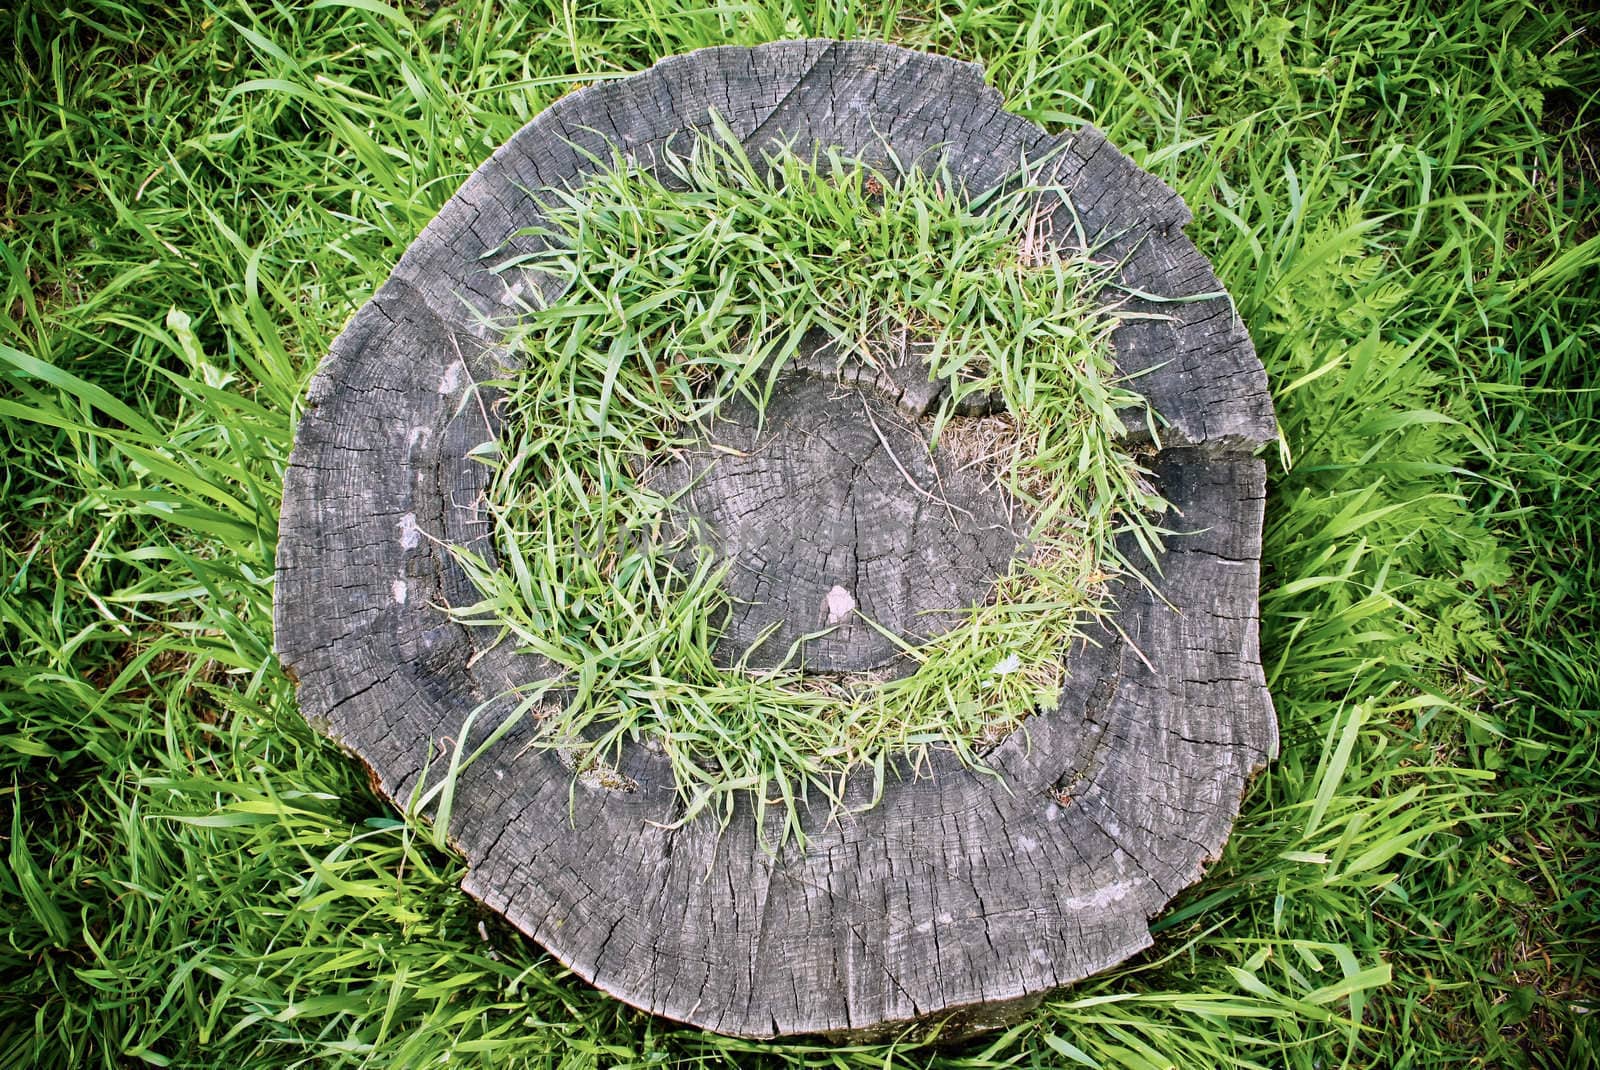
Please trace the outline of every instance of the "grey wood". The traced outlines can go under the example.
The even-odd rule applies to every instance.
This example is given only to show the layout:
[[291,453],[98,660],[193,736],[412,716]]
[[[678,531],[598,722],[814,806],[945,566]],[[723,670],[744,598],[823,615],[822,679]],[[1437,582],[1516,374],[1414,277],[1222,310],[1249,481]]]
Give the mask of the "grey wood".
[[[469,862],[464,887],[589,980],[636,1007],[713,1030],[753,1037],[808,1033],[864,1039],[923,1022],[960,1033],[1010,1022],[1046,995],[1149,946],[1148,922],[1221,851],[1251,775],[1277,752],[1276,724],[1256,645],[1264,466],[1253,454],[1276,436],[1264,373],[1230,301],[1220,298],[1132,306],[1164,317],[1129,322],[1116,333],[1117,359],[1169,424],[1155,467],[1183,531],[1162,558],[1158,595],[1134,585],[1118,591],[1117,627],[1074,652],[1073,675],[1057,708],[1037,714],[989,755],[1000,778],[970,773],[946,756],[890,782],[879,806],[829,822],[826,812],[807,813],[808,849],[768,854],[747,808],[723,831],[711,820],[666,829],[678,810],[669,769],[646,747],[633,748],[612,785],[581,781],[550,751],[527,750],[519,727],[461,776],[449,835]],[[615,146],[642,162],[707,123],[714,108],[750,146],[830,144],[867,161],[942,162],[974,192],[1006,180],[1024,159],[1043,160],[1072,202],[1052,217],[1058,242],[1086,241],[1121,261],[1125,286],[1174,298],[1221,290],[1210,266],[1181,231],[1190,218],[1180,198],[1088,127],[1057,138],[1007,111],[975,66],[882,44],[793,41],[673,56],[634,78],[597,85],[558,101],[507,142],[465,182],[336,341],[313,382],[286,478],[277,566],[276,643],[307,717],[367,763],[387,796],[403,801],[475,708],[479,733],[511,709],[508,689],[548,675],[547,668],[449,622],[439,607],[474,597],[440,543],[480,544],[483,470],[464,455],[497,431],[477,382],[502,366],[501,334],[533,292],[556,296],[552,280],[495,267],[526,248],[540,188],[577,183]],[[984,543],[957,524],[912,525],[894,554],[922,539],[982,575],[1015,550],[1009,536]],[[889,436],[919,399],[879,383],[848,392]],[[922,594],[907,593],[891,616],[969,598],[972,580],[941,579]],[[817,398],[796,387],[795,412],[830,420],[855,451],[873,452],[858,422],[819,415]],[[875,652],[819,649],[816,665],[869,665]],[[852,500],[852,510],[901,508],[905,498],[881,491]],[[792,611],[811,605],[827,570],[820,566]],[[994,506],[974,490],[965,500],[979,517]]]
[[810,672],[874,672],[883,679],[915,670],[901,643],[918,643],[956,625],[958,612],[983,601],[1026,537],[1026,519],[1014,511],[991,469],[952,464],[948,450],[932,452],[924,416],[939,394],[916,353],[880,357],[880,369],[839,353],[822,331],[807,335],[761,411],[743,397],[725,403],[702,443],[651,472],[646,482],[676,499],[677,530],[687,534],[685,558],[704,543],[731,566],[723,584],[735,602],[718,624],[722,634],[714,653],[721,664],[768,668],[788,661]]

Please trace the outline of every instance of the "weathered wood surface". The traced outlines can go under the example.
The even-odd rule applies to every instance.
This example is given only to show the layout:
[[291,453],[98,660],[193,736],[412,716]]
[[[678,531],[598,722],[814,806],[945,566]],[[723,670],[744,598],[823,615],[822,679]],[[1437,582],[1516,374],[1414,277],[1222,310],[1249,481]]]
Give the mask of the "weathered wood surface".
[[[743,811],[724,832],[710,819],[666,830],[677,809],[670,771],[647,747],[630,751],[624,769],[637,791],[573,784],[570,769],[513,733],[460,778],[450,836],[470,862],[464,887],[598,986],[647,1011],[746,1037],[806,1033],[866,1038],[921,1020],[966,1031],[1015,1019],[1050,991],[1112,965],[1150,944],[1147,922],[1221,851],[1250,776],[1276,752],[1276,725],[1256,646],[1264,467],[1252,454],[1276,433],[1263,370],[1230,303],[1222,298],[1144,308],[1172,318],[1129,321],[1115,337],[1120,362],[1170,424],[1155,467],[1183,531],[1161,561],[1160,597],[1133,585],[1120,591],[1117,623],[1146,659],[1111,633],[1079,655],[1058,709],[1039,714],[989,755],[1001,777],[972,774],[948,759],[889,785],[878,807],[832,823],[811,814],[807,850],[768,855]],[[1180,198],[1088,128],[1058,138],[1007,112],[974,66],[881,44],[797,41],[676,56],[633,78],[594,86],[551,105],[471,176],[339,337],[313,383],[286,480],[277,568],[276,641],[308,718],[366,761],[390,798],[407,799],[439,745],[483,702],[482,726],[510,708],[507,689],[545,675],[545,667],[449,622],[438,607],[475,598],[438,541],[479,545],[483,469],[464,456],[493,432],[468,390],[500,365],[499,332],[524,295],[550,281],[490,267],[514,254],[538,208],[528,191],[579,180],[614,144],[641,160],[718,112],[748,144],[830,144],[867,161],[942,159],[975,192],[1054,150],[1055,178],[1069,189],[1086,236],[1125,260],[1123,282],[1142,292],[1182,297],[1221,289],[1208,264],[1180,230],[1190,217]]]
[[873,672],[884,678],[907,674],[916,664],[881,628],[914,645],[955,625],[955,612],[982,602],[1026,538],[1028,518],[1014,510],[992,471],[952,463],[947,450],[930,453],[928,429],[920,422],[944,385],[928,383],[925,361],[914,352],[879,356],[881,372],[853,357],[843,357],[819,330],[807,335],[761,411],[741,397],[723,405],[705,440],[649,475],[649,484],[677,499],[678,526],[710,544],[731,566],[723,584],[734,599],[715,652],[719,664],[763,668],[783,663],[796,650],[795,664],[814,672]]

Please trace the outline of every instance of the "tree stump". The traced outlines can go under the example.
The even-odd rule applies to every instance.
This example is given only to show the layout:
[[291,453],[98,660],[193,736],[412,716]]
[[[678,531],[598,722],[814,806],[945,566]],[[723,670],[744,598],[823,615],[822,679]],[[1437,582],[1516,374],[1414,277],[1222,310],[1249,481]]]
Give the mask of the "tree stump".
[[[842,816],[808,815],[806,849],[770,852],[745,806],[724,829],[712,818],[669,829],[679,803],[664,757],[635,746],[615,779],[582,779],[518,728],[459,776],[448,834],[470,865],[463,886],[591,982],[640,1009],[746,1038],[809,1033],[864,1040],[925,1022],[952,1035],[1009,1023],[1056,989],[1117,963],[1151,944],[1147,923],[1222,850],[1250,776],[1277,752],[1276,724],[1256,644],[1265,465],[1253,454],[1276,435],[1263,369],[1229,300],[1221,296],[1155,305],[1137,297],[1114,337],[1117,363],[1168,424],[1152,466],[1175,512],[1155,591],[1130,583],[1116,589],[1115,629],[1076,652],[1059,707],[1036,715],[988,754],[995,776],[972,772],[946,754],[887,783],[878,806]],[[451,621],[439,607],[477,600],[443,546],[479,540],[485,469],[466,456],[493,431],[474,386],[507,361],[502,332],[528,294],[551,280],[496,267],[526,248],[540,188],[576,185],[615,149],[641,162],[719,113],[755,156],[767,145],[832,146],[869,165],[939,161],[974,194],[1008,179],[1023,160],[1048,159],[1077,216],[1057,219],[1056,238],[1102,245],[1130,293],[1182,298],[1220,291],[1214,272],[1181,230],[1191,217],[1179,197],[1088,127],[1059,137],[1007,112],[975,66],[882,44],[809,41],[701,50],[568,96],[540,114],[465,182],[336,341],[312,384],[285,485],[277,568],[276,643],[308,719],[366,762],[385,795],[404,804],[479,707],[474,740],[511,710],[510,690],[545,675],[533,660]],[[920,587],[891,592],[858,575],[850,593],[905,630],[922,610],[975,601],[1015,547],[947,523],[899,530],[903,545],[875,548],[828,517],[898,506],[839,474],[874,449],[862,404],[844,410],[799,388],[782,402],[809,420],[831,420],[843,452],[814,462],[810,544],[833,539],[856,565],[892,551],[928,574]],[[782,613],[827,613],[840,567],[774,542],[799,582]],[[829,669],[880,664],[883,652],[866,635],[838,634],[808,664]],[[754,611],[729,629],[746,642],[776,618]],[[888,391],[874,402],[882,413],[921,401]],[[969,508],[989,509],[976,487]]]

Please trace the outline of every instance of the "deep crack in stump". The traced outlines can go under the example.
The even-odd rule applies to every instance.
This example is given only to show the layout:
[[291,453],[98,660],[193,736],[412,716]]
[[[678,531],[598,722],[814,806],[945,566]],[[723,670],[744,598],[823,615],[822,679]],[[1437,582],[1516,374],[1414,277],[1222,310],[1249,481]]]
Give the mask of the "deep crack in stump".
[[[1114,337],[1117,363],[1168,423],[1154,468],[1175,513],[1155,592],[1130,584],[1117,589],[1116,628],[1075,654],[1059,707],[1036,715],[988,756],[999,777],[972,773],[947,755],[887,785],[879,806],[829,823],[824,812],[807,816],[807,850],[767,854],[746,809],[724,831],[711,819],[668,830],[676,793],[664,758],[637,746],[615,778],[579,782],[560,758],[514,731],[460,776],[449,833],[471,867],[463,885],[592,982],[640,1008],[716,1031],[757,1037],[810,1032],[860,1039],[948,1020],[946,1035],[1012,1022],[1052,990],[1112,965],[1150,944],[1147,923],[1222,850],[1248,780],[1277,750],[1276,726],[1256,646],[1264,465],[1253,453],[1276,436],[1263,370],[1228,299],[1155,304],[1135,297]],[[500,329],[547,279],[494,267],[525,251],[539,210],[529,190],[577,184],[616,148],[641,163],[721,116],[749,148],[833,146],[870,165],[939,160],[974,194],[1004,181],[1023,159],[1045,161],[1077,211],[1056,213],[1052,234],[1097,245],[1130,292],[1183,298],[1219,292],[1217,277],[1181,230],[1191,217],[1179,197],[1088,128],[1057,137],[1007,112],[974,66],[881,44],[797,41],[699,51],[561,99],[518,133],[461,187],[338,339],[314,381],[285,484],[276,591],[277,647],[308,718],[368,763],[388,797],[404,801],[479,705],[476,736],[511,711],[513,688],[548,675],[549,668],[452,623],[438,607],[476,600],[440,542],[482,548],[485,469],[466,454],[496,432],[470,391],[507,361]],[[974,519],[935,515],[886,459],[919,463],[903,396],[879,383],[820,399],[817,379],[780,399],[798,420],[826,429],[833,452],[807,467],[809,488],[774,482],[774,494],[807,493],[830,509],[801,538],[723,527],[720,537],[791,561],[790,610],[823,613],[835,585],[909,631],[921,610],[971,602],[1016,550],[1015,532],[987,529],[997,505],[976,491],[961,500]],[[810,667],[879,665],[882,649],[852,632],[807,652]],[[945,577],[911,576],[923,539],[960,565]],[[864,511],[897,511],[883,538],[837,529]],[[899,561],[908,579],[875,584],[872,569]],[[773,617],[729,622],[753,636]]]

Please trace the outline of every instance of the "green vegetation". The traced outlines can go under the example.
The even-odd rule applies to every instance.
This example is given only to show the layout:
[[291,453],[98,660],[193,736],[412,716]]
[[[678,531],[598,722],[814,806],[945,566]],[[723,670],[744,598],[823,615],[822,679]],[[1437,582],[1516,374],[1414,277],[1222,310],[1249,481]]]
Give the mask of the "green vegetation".
[[[576,194],[552,191],[545,250],[523,262],[563,281],[564,295],[514,327],[523,370],[501,382],[505,430],[487,455],[495,567],[466,547],[451,547],[483,598],[455,615],[550,661],[557,675],[534,685],[521,710],[559,684],[573,695],[539,719],[539,745],[581,751],[577,770],[604,768],[628,741],[653,741],[669,757],[689,821],[708,807],[727,821],[739,792],[753,793],[760,822],[770,800],[783,804],[784,836],[804,840],[795,801],[818,794],[840,807],[845,773],[869,765],[882,783],[887,755],[939,745],[980,766],[979,744],[1003,736],[1041,705],[1055,705],[1085,615],[1101,611],[1105,582],[1120,570],[1115,537],[1129,531],[1154,553],[1161,541],[1155,522],[1166,507],[1132,453],[1117,444],[1128,417],[1153,430],[1154,418],[1141,396],[1115,385],[1108,338],[1117,321],[1105,264],[1029,255],[1038,209],[1058,205],[1060,193],[1023,183],[973,205],[947,191],[949,179],[913,173],[897,183],[837,158],[809,161],[785,153],[758,167],[728,131],[663,160],[661,177],[616,166]],[[882,352],[908,331],[928,341],[929,374],[952,385],[933,423],[938,456],[958,400],[973,392],[1002,395],[1017,419],[992,445],[1010,441],[1011,455],[988,466],[1031,522],[1030,555],[997,584],[993,597],[944,634],[906,652],[918,668],[899,680],[801,678],[791,650],[777,670],[723,669],[710,659],[715,622],[729,603],[710,544],[684,545],[683,517],[643,475],[667,448],[692,445],[728,399],[744,395],[762,412],[775,380],[813,327],[839,342],[841,355]]]
[[[1600,314],[1595,114],[1600,69],[1579,17],[1520,1],[1305,6],[1015,2],[849,9],[601,0],[502,8],[335,0],[301,9],[235,3],[134,9],[111,0],[49,5],[21,0],[0,16],[4,146],[0,215],[0,821],[6,941],[0,947],[0,1065],[21,1067],[434,1065],[627,1066],[1583,1067],[1596,1064],[1596,753],[1600,720],[1594,349]],[[1048,1002],[1012,1031],[953,1050],[749,1044],[648,1020],[586,987],[455,890],[461,868],[375,798],[358,768],[303,725],[269,647],[276,499],[298,398],[319,354],[461,178],[560,92],[695,46],[810,33],[889,38],[980,60],[1014,109],[1051,126],[1089,120],[1179,190],[1267,365],[1284,433],[1270,488],[1263,582],[1263,648],[1283,727],[1283,756],[1254,786],[1224,857],[1159,920],[1151,953]]]

